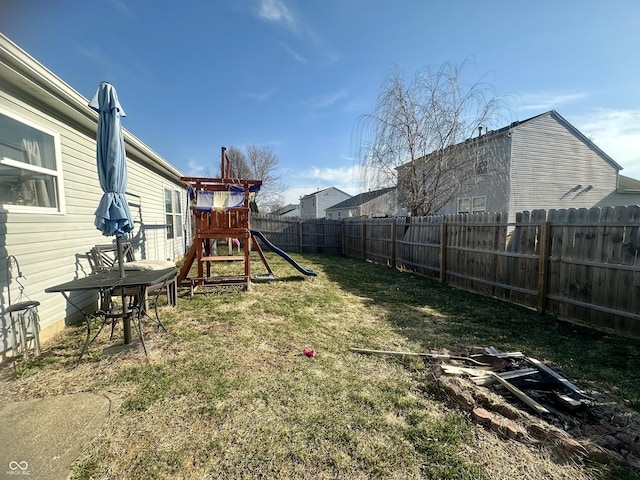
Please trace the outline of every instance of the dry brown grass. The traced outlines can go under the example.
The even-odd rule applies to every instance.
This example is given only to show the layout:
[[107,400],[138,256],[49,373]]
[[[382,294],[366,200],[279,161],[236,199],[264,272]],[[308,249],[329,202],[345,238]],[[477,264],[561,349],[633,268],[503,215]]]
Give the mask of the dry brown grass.
[[[426,281],[338,257],[305,257],[302,263],[320,273],[314,280],[294,276],[255,284],[251,292],[221,296],[212,294],[180,298],[178,310],[162,307],[161,315],[170,333],[160,333],[151,320],[144,323],[149,352],[147,359],[138,348],[115,355],[102,354],[109,343],[106,331],[90,347],[90,354],[76,368],[73,363],[83,336],[82,329],[71,329],[47,346],[42,359],[20,367],[16,379],[11,368],[3,368],[0,398],[3,402],[84,391],[106,393],[113,401],[113,411],[102,430],[75,464],[73,479],[226,478],[357,478],[580,479],[606,478],[606,474],[573,460],[556,456],[553,450],[505,439],[472,422],[443,396],[432,381],[430,370],[422,363],[350,354],[349,346],[422,350],[425,330],[432,329],[434,348],[455,346],[443,331],[457,321],[437,307],[411,305],[395,291],[430,288]],[[418,317],[423,324],[420,335],[414,335],[416,324],[399,325],[394,319],[403,304],[402,315]],[[269,256],[275,272],[292,272],[287,265]],[[314,359],[300,355],[303,347],[315,348],[319,355]]]

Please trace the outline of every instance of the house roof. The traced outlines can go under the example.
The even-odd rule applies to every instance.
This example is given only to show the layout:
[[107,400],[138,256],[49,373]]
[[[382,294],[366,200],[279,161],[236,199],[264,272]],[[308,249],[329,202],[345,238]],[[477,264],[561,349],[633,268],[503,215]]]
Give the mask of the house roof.
[[330,187],[317,191],[310,194],[304,195],[300,197],[301,199],[314,197],[321,193],[332,189],[344,194],[350,197],[351,196],[347,193],[335,187]]
[[618,192],[621,193],[636,193],[636,194],[640,192],[640,180],[629,177],[622,175],[618,175]]
[[273,212],[274,215],[283,215],[299,208],[299,204],[288,204]]
[[586,144],[590,148],[618,170],[624,168],[616,162],[593,142],[563,117],[555,110],[551,110],[549,111],[519,122],[514,122],[508,127],[504,127],[504,129],[510,130],[514,129],[523,124],[543,116],[552,116],[566,127]]
[[[89,100],[75,90],[0,32],[0,85],[4,88],[19,89],[22,94],[28,96],[30,102],[55,116],[84,133],[95,138],[97,130],[98,113],[88,106]],[[128,157],[136,159],[147,167],[157,171],[166,177],[180,183],[181,172],[128,131],[123,128],[124,138]],[[99,81],[95,81],[97,89]]]
[[383,189],[362,193],[347,199],[332,206],[325,210],[336,210],[340,209],[353,208],[364,204],[395,189],[395,187],[389,187]]
[[[623,167],[616,162],[593,142],[563,117],[555,110],[549,110],[549,111],[536,115],[521,121],[515,121],[508,125],[499,129],[489,131],[479,136],[468,139],[466,142],[478,142],[514,130],[527,123],[544,116],[552,116],[559,122],[572,132],[590,148],[618,170],[622,170]],[[446,148],[452,148],[465,142],[460,143]],[[424,158],[432,154],[427,154]]]

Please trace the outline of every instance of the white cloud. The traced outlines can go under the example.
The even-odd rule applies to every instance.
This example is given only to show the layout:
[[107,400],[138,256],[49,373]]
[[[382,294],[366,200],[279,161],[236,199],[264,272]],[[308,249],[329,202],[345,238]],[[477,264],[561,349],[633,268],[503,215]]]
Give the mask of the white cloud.
[[205,164],[196,160],[190,159],[187,164],[187,172],[185,172],[185,176],[198,177],[203,177],[210,176],[209,173],[208,166]]
[[307,63],[307,59],[305,58],[292,48],[284,42],[280,41],[279,43],[288,54],[298,62],[302,64],[306,64]]
[[297,20],[282,0],[260,0],[258,12],[259,17],[270,22],[281,24],[291,29],[296,30]]
[[352,166],[350,167],[322,168],[314,167],[310,169],[292,173],[291,172],[283,174],[283,181],[290,186],[285,193],[285,203],[297,203],[300,197],[317,191],[325,188],[334,187],[353,195],[357,194],[360,190],[359,185],[360,180],[358,176],[359,166]]
[[556,110],[561,106],[578,102],[588,97],[588,92],[534,92],[521,95],[519,99],[522,103],[519,108],[527,111],[532,110],[543,112],[554,109]]
[[[336,63],[342,56],[328,45],[324,38],[312,29],[299,17],[292,12],[283,0],[259,0],[258,5],[257,14],[259,18],[268,22],[285,27],[294,33],[300,38],[308,41],[323,63],[331,65]],[[307,63],[307,59],[291,48],[282,42],[282,45],[294,59],[301,63]]]
[[260,101],[264,101],[269,100],[277,91],[276,87],[271,89],[253,92],[244,93],[240,93],[240,96],[246,98]]
[[347,96],[346,92],[342,89],[335,92],[333,92],[323,95],[313,97],[303,102],[303,105],[308,107],[314,110],[318,110],[328,108],[332,106],[337,102]]
[[622,174],[640,179],[640,110],[624,110],[598,109],[578,117],[572,122],[578,129],[592,140],[600,148],[624,168]]

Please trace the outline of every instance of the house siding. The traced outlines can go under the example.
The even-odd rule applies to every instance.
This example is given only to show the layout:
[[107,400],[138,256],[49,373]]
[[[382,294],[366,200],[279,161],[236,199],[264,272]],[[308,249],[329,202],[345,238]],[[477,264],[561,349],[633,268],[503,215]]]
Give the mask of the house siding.
[[[39,97],[34,96],[35,86],[24,92],[7,75],[0,79],[0,109],[3,113],[23,118],[59,135],[61,157],[56,160],[62,164],[64,209],[61,213],[18,213],[0,208],[0,268],[6,269],[6,256],[15,255],[25,278],[23,291],[32,300],[40,302],[39,310],[43,340],[64,328],[65,319],[79,318],[79,314],[66,301],[62,295],[44,293],[45,288],[92,273],[87,253],[94,244],[113,242],[113,238],[104,236],[94,227],[94,212],[103,193],[98,181],[95,160],[97,114],[93,128],[74,121],[60,101],[60,111],[54,111],[43,102],[52,101],[47,89],[38,90]],[[130,197],[135,226],[131,241],[137,244],[136,257],[151,259],[175,259],[184,254],[189,239],[184,236],[170,240],[166,239],[163,187],[167,186],[180,191],[183,210],[187,207],[186,188],[179,180],[179,171],[171,179],[135,158],[131,158],[127,149],[128,191],[138,196]],[[96,302],[96,293],[78,293],[71,297],[78,306],[85,307]],[[4,308],[8,305],[7,281],[4,270],[0,279],[0,295]],[[17,300],[19,291],[14,268],[9,286],[12,303]],[[9,349],[6,325],[0,325],[0,352]],[[188,220],[183,212],[183,224],[188,225]]]
[[[507,211],[509,191],[509,157],[511,146],[511,140],[507,134],[501,134],[481,145],[488,150],[489,154],[486,174],[478,175],[471,182],[461,189],[458,198],[486,197],[486,212],[500,212]],[[437,211],[438,215],[457,214],[457,199]]]
[[549,112],[515,127],[511,131],[512,138],[510,203],[508,208],[509,218],[514,219],[516,213],[524,210],[562,208],[589,208],[597,204],[615,190],[617,178],[617,168],[592,149],[570,129]]
[[326,209],[343,201],[351,196],[334,187],[330,187],[323,190],[302,197],[300,201],[300,214],[301,218],[325,218],[326,213]]

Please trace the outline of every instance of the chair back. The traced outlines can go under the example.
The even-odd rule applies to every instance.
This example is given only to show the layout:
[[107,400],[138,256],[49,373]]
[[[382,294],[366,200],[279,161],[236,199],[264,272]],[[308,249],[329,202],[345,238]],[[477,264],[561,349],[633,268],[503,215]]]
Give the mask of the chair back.
[[[101,271],[110,270],[117,266],[118,253],[117,249],[117,245],[111,244],[104,245],[96,245],[91,249],[90,254],[93,264],[94,271]],[[128,242],[122,242],[123,252],[123,257],[127,263],[135,260],[132,244]]]

